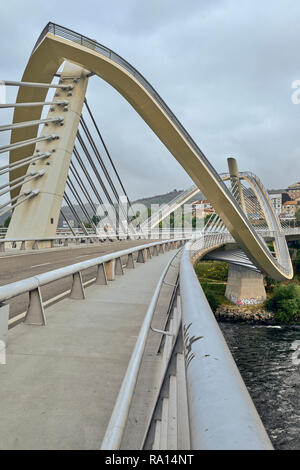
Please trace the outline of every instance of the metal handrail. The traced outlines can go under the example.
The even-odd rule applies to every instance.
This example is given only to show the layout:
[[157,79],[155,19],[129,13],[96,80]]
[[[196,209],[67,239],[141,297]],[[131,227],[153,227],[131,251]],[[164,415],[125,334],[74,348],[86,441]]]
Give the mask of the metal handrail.
[[185,246],[181,260],[180,273],[180,294],[185,354],[189,420],[191,443],[191,449],[225,450],[242,449],[273,449],[272,445],[228,347],[195,273],[190,257],[192,243],[188,242]]
[[0,287],[0,303],[10,299],[18,295],[23,294],[52,282],[74,274],[78,272],[107,262],[151,247],[161,245],[170,242],[182,241],[182,239],[171,239],[158,242],[154,242],[137,246],[124,250],[111,253],[98,257],[60,268],[44,273],[5,285]]
[[163,283],[170,266],[172,262],[177,255],[177,252],[168,263],[160,277],[149,305],[133,351],[118,396],[107,428],[101,446],[101,450],[116,450],[120,448],[121,443],[126,425],[138,375],[146,343],[152,320]]

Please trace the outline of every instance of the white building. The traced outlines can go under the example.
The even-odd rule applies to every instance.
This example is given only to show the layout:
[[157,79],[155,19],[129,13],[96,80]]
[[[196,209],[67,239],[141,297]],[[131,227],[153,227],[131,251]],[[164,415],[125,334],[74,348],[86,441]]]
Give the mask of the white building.
[[270,190],[269,195],[270,199],[272,203],[276,213],[278,216],[282,211],[282,194],[280,193],[272,193]]

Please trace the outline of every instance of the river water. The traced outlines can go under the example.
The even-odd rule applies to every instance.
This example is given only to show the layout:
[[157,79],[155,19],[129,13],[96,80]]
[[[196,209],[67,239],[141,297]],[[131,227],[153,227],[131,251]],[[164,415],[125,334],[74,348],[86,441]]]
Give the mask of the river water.
[[272,327],[237,323],[221,322],[219,324],[248,389],[275,449],[295,449],[300,450],[300,359],[300,351],[295,350],[300,347],[300,327]]

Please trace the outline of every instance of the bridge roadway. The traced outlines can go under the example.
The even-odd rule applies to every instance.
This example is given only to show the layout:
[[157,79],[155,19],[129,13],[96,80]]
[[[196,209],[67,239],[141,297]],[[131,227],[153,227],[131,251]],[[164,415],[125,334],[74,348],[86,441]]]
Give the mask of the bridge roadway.
[[[106,242],[99,244],[84,246],[53,248],[46,250],[34,250],[21,252],[15,249],[8,252],[3,253],[0,259],[1,272],[0,285],[3,285],[42,273],[75,263],[113,252],[139,245],[144,244],[146,240],[124,240],[122,241]],[[42,287],[43,300],[48,301],[69,290],[71,285],[71,277],[69,277]],[[21,295],[9,301],[10,307],[10,319],[26,311],[28,300],[28,295]],[[83,281],[86,282],[94,277],[95,269],[88,269],[83,272]]]
[[[0,449],[99,449],[140,328],[158,280],[167,263],[176,252],[172,250],[153,258],[144,264],[136,264],[136,269],[127,269],[125,276],[118,276],[106,286],[91,286],[86,291],[87,300],[75,300],[67,298],[46,310],[47,326],[42,327],[20,324],[9,331],[7,354],[7,364],[0,367]],[[156,343],[161,336],[154,333]],[[146,355],[146,369],[150,354]],[[153,375],[151,381],[153,388]],[[136,436],[136,440],[142,436]]]

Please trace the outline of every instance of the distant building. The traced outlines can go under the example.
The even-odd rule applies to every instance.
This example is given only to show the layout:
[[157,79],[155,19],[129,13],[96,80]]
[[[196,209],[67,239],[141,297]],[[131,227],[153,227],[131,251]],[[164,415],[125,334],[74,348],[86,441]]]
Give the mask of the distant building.
[[285,201],[282,205],[282,215],[284,215],[286,217],[293,218],[295,217],[295,213],[297,209],[297,201],[293,200],[289,201]]
[[300,198],[300,182],[298,182],[294,184],[289,186],[288,189],[288,193],[291,198],[295,200]]
[[65,220],[64,220],[62,224],[63,229],[64,228],[68,228],[70,227],[74,228],[74,221],[73,219],[69,219],[67,223]]
[[283,204],[287,201],[291,201],[292,199],[289,195],[288,193],[284,192],[282,194],[282,204]]
[[206,216],[215,212],[208,200],[201,199],[201,200],[194,201],[192,204],[192,214],[201,219],[205,218]]
[[272,193],[270,192],[269,196],[275,211],[278,216],[282,211],[282,194],[280,193]]

